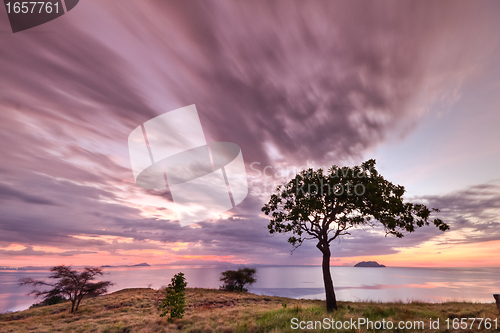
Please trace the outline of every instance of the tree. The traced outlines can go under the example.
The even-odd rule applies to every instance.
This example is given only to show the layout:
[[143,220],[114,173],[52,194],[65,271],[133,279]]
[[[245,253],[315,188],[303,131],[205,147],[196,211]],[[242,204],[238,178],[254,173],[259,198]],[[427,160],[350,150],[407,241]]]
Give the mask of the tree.
[[71,314],[77,311],[81,301],[85,297],[91,297],[106,293],[109,286],[114,285],[109,281],[101,281],[93,282],[94,278],[99,275],[103,275],[102,268],[94,267],[85,267],[82,271],[78,271],[69,266],[62,265],[51,268],[52,273],[49,278],[59,281],[52,283],[46,282],[42,280],[37,280],[30,278],[24,278],[20,280],[19,285],[46,286],[53,287],[49,290],[41,291],[36,289],[29,293],[34,294],[36,297],[43,296],[46,301],[53,299],[57,296],[63,297],[69,299],[72,305],[71,310]]
[[[323,254],[322,268],[326,297],[326,305],[329,312],[337,309],[337,305],[330,270],[330,261],[331,255],[330,244],[334,240],[350,234],[350,229],[362,226],[375,226],[374,220],[384,228],[386,235],[393,235],[400,238],[422,226],[428,225],[431,212],[438,212],[438,209],[428,209],[425,205],[403,202],[404,186],[395,185],[383,178],[375,168],[376,160],[370,159],[359,166],[338,168],[334,164],[325,175],[322,169],[315,170],[311,169],[302,171],[287,183],[279,186],[262,209],[265,214],[271,217],[268,227],[270,233],[292,233],[288,240],[292,245],[294,250],[302,244],[304,240],[313,240],[317,242],[316,246]],[[433,224],[442,231],[448,230],[449,226],[439,219],[434,219]]]
[[232,270],[228,270],[221,273],[220,281],[225,282],[221,288],[228,291],[248,291],[243,287],[247,284],[251,285],[257,281],[254,276],[256,273],[256,269],[248,268],[241,268],[236,271]]
[[170,313],[170,318],[169,316],[168,321],[172,321],[173,318],[182,318],[185,311],[185,290],[187,283],[182,272],[180,272],[171,279],[171,283],[167,286],[165,299],[163,301],[161,306],[162,312],[160,315],[162,317],[167,315],[167,313]]

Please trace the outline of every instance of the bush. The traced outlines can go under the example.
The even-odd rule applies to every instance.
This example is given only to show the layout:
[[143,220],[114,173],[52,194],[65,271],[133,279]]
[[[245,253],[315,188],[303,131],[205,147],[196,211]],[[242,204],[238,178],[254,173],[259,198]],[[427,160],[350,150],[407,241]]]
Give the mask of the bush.
[[224,283],[221,289],[229,291],[248,291],[244,287],[246,284],[251,285],[257,281],[255,277],[256,269],[248,268],[241,268],[236,271],[229,270],[222,272],[220,280]]
[[167,286],[166,291],[166,295],[160,307],[163,312],[159,316],[163,317],[170,313],[168,320],[170,322],[175,318],[182,318],[184,314],[185,310],[185,289],[187,285],[185,281],[184,275],[181,271],[172,278],[171,283]]
[[29,307],[31,308],[29,309],[34,308],[46,306],[62,303],[67,301],[69,300],[64,297],[60,296],[56,295],[57,296],[54,296],[47,298],[41,302],[35,303]]

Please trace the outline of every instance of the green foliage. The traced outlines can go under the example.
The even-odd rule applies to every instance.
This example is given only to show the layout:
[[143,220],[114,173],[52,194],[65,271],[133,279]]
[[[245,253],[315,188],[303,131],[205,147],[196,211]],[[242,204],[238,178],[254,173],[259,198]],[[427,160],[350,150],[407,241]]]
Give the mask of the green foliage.
[[241,268],[236,271],[229,270],[222,272],[221,275],[220,281],[222,281],[223,285],[221,289],[229,291],[248,291],[243,287],[247,284],[251,285],[257,281],[255,277],[256,269],[248,268]]
[[29,309],[34,308],[46,306],[62,303],[68,301],[66,298],[58,295],[54,296],[52,296],[45,299],[41,302],[35,303],[29,307],[31,308]]
[[159,316],[163,317],[170,313],[168,320],[171,322],[174,318],[182,318],[185,312],[185,299],[186,301],[185,291],[187,283],[182,272],[180,272],[171,279],[171,283],[167,286],[166,291],[166,295],[160,307],[163,312]]
[[[429,224],[429,218],[432,211],[438,212],[438,209],[428,209],[424,204],[416,204],[403,201],[404,187],[400,185],[396,185],[384,179],[375,168],[375,160],[371,159],[358,166],[351,167],[344,167],[332,166],[326,174],[322,169],[315,170],[309,169],[298,173],[295,178],[277,188],[267,204],[261,209],[265,214],[272,216],[268,228],[270,233],[284,233],[291,232],[292,236],[287,240],[295,247],[300,246],[305,239],[322,239],[327,246],[337,237],[349,234],[348,230],[354,227],[365,225],[374,225],[370,221],[375,220],[381,223],[387,233],[400,238],[418,228]],[[432,223],[442,231],[448,230],[449,226],[439,219],[434,219]]]

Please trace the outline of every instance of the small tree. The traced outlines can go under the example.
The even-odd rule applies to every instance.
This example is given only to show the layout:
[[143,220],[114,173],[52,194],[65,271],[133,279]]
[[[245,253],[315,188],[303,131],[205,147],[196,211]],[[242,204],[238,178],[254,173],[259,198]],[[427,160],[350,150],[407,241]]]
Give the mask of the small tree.
[[236,271],[229,270],[222,272],[220,280],[225,284],[220,288],[229,291],[248,291],[244,287],[246,284],[251,285],[257,281],[255,277],[256,269],[248,268],[241,268]]
[[[304,240],[313,240],[323,256],[322,267],[326,298],[327,311],[337,310],[337,304],[330,269],[330,260],[331,256],[330,245],[333,240],[350,234],[351,229],[365,225],[374,226],[373,220],[378,221],[385,230],[386,234],[402,238],[405,233],[410,233],[425,225],[429,225],[431,211],[440,211],[436,209],[429,210],[425,205],[403,202],[404,186],[395,185],[383,178],[375,168],[375,160],[371,159],[354,168],[332,166],[325,174],[322,169],[315,170],[311,169],[302,171],[287,183],[278,187],[262,211],[271,217],[268,227],[270,233],[292,233],[288,240],[295,249],[302,244]],[[439,219],[433,219],[433,224],[441,231],[449,230],[449,226]]]
[[160,307],[162,310],[161,317],[166,316],[169,312],[170,314],[168,321],[171,322],[173,318],[182,318],[184,314],[185,310],[185,290],[187,283],[182,272],[180,272],[171,279],[171,283],[167,286],[166,291],[166,295]]
[[114,284],[109,281],[102,281],[92,282],[97,275],[103,275],[102,268],[94,267],[86,267],[80,272],[69,266],[60,265],[62,266],[56,266],[51,269],[52,274],[48,277],[57,280],[57,282],[51,283],[41,280],[37,280],[30,278],[26,278],[20,279],[19,283],[22,287],[23,285],[42,286],[49,286],[53,289],[43,291],[36,289],[29,293],[35,295],[36,297],[43,296],[47,303],[58,297],[63,297],[72,302],[71,314],[77,311],[81,301],[84,297],[93,297],[107,292],[107,288]]

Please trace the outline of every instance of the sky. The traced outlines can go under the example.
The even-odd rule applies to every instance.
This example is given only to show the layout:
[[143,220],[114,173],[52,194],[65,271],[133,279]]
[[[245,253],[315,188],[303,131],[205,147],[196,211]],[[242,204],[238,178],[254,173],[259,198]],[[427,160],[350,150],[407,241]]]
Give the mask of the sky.
[[[500,266],[500,114],[500,20],[500,3],[493,1],[462,1],[306,2],[152,1],[85,0],[60,18],[28,30],[12,34],[6,12],[0,8],[0,266],[99,265],[159,264],[320,265],[322,255],[310,241],[293,252],[286,235],[270,235],[267,229],[268,219],[260,210],[271,194],[273,186],[293,176],[280,174],[279,169],[298,170],[307,167],[352,166],[374,157],[379,171],[389,181],[406,186],[405,199],[441,209],[437,216],[450,225],[451,231],[444,233],[427,226],[401,239],[384,236],[380,229],[362,228],[332,245],[332,265],[350,265],[363,260],[375,260],[388,266]],[[145,190],[134,183],[127,143],[128,136],[137,126],[161,114],[195,103],[207,142],[233,142],[242,149],[250,192],[243,202],[217,218],[182,227],[179,223],[169,190]]]

